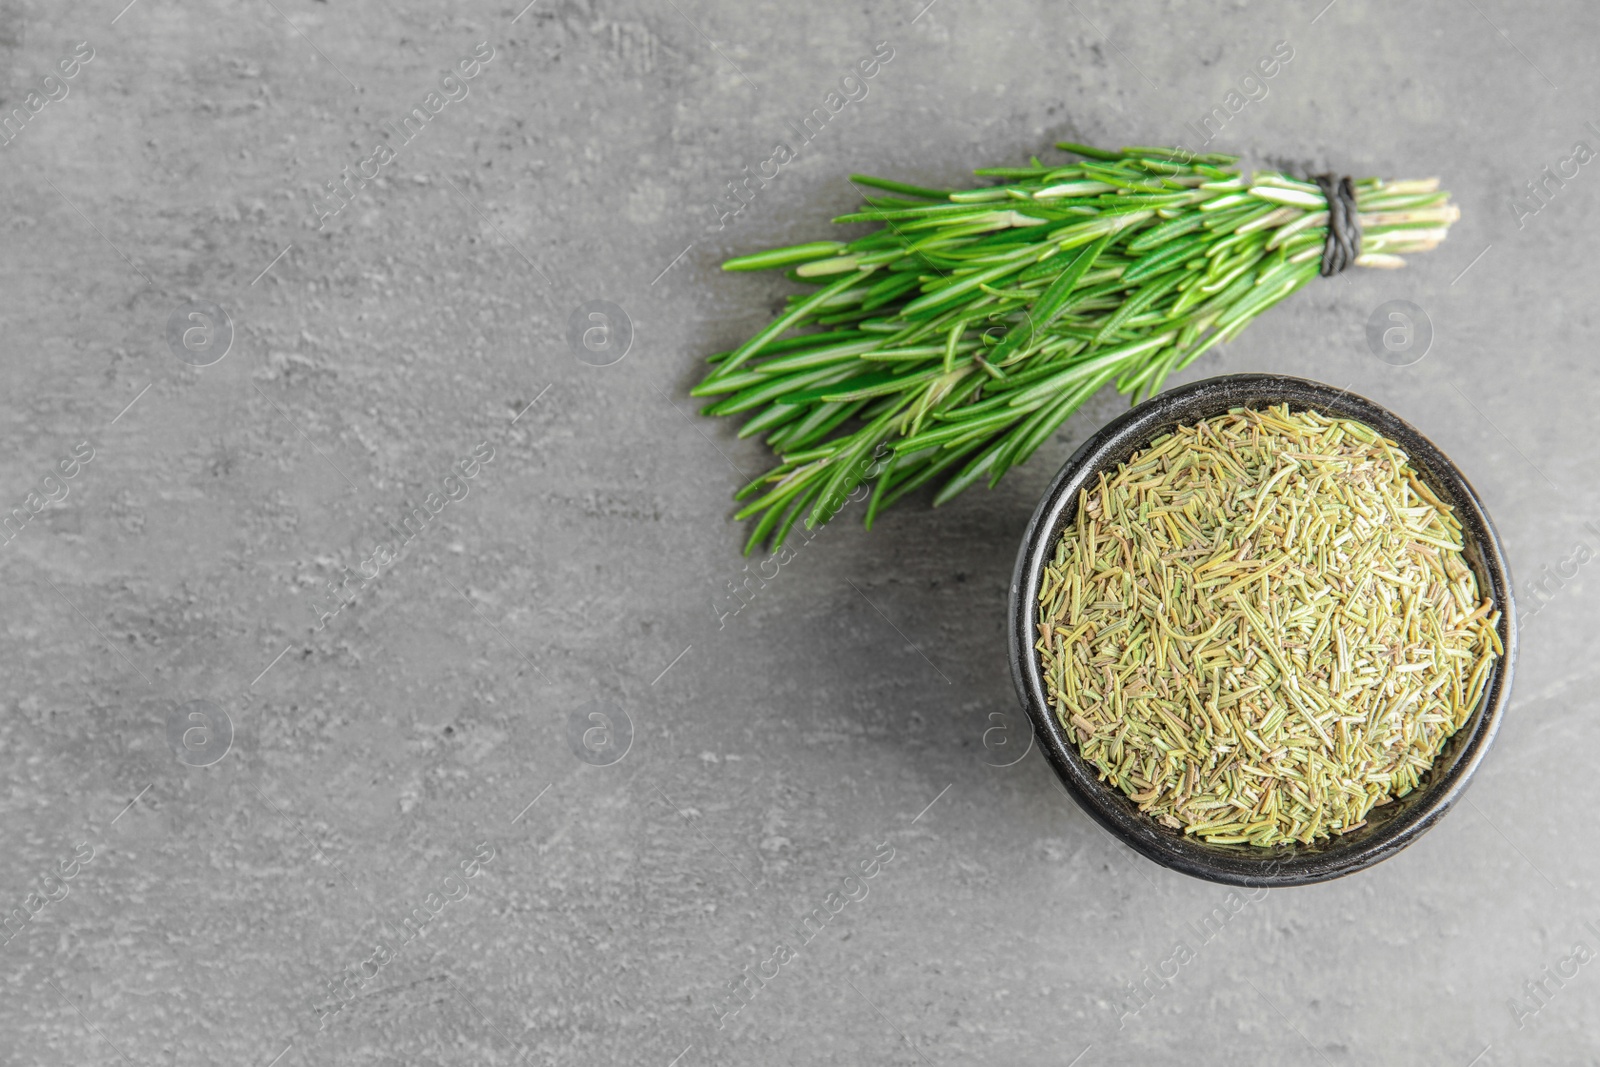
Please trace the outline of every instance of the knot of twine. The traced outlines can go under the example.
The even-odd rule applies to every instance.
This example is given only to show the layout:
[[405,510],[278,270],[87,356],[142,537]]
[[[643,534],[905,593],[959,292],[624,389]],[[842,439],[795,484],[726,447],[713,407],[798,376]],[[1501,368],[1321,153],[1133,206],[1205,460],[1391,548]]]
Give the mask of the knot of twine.
[[1331,172],[1312,176],[1327,200],[1329,220],[1320,269],[1321,276],[1330,277],[1341,272],[1351,265],[1360,253],[1362,237],[1352,180],[1347,176],[1335,177]]

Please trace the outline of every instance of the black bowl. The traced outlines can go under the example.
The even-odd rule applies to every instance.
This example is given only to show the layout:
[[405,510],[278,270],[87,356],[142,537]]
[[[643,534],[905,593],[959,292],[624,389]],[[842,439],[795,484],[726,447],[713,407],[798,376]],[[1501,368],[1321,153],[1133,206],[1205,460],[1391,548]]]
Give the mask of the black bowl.
[[[1068,792],[1101,826],[1152,861],[1201,879],[1239,886],[1288,886],[1326,881],[1367,868],[1406,847],[1438,820],[1460,796],[1490,746],[1509,696],[1517,639],[1511,581],[1498,536],[1478,496],[1464,476],[1438,447],[1395,414],[1367,399],[1319,382],[1264,373],[1213,378],[1176,388],[1136,406],[1085,441],[1054,479],[1026,528],[1011,585],[1010,654],[1014,681],[1045,755]],[[1480,585],[1502,612],[1499,635],[1506,653],[1496,661],[1479,706],[1464,726],[1452,736],[1419,786],[1404,798],[1372,810],[1364,827],[1324,842],[1270,846],[1210,844],[1159,824],[1116,788],[1099,780],[1095,769],[1083,759],[1049,707],[1034,634],[1042,572],[1063,532],[1074,520],[1079,491],[1174,427],[1217,416],[1237,407],[1259,408],[1281,404],[1363,422],[1399,444],[1424,482],[1444,502],[1453,506],[1464,533],[1464,554]]]

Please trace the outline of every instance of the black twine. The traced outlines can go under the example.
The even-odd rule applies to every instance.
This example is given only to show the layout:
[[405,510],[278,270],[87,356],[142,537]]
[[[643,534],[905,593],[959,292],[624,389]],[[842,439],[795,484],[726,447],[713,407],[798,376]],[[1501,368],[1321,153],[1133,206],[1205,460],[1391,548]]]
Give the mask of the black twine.
[[1325,195],[1328,205],[1329,222],[1321,263],[1320,273],[1324,278],[1336,275],[1351,265],[1359,255],[1362,238],[1352,180],[1348,176],[1336,178],[1332,173],[1314,175],[1313,179]]

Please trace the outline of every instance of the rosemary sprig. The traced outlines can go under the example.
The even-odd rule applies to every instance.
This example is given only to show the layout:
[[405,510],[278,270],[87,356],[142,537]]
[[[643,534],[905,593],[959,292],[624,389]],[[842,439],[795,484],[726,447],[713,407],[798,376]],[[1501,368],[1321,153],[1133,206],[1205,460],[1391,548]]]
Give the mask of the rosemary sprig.
[[[756,519],[746,552],[769,540],[775,549],[802,515],[809,529],[827,521],[864,482],[873,484],[865,520],[931,480],[942,479],[935,506],[982,480],[993,486],[1012,467],[1028,459],[1081,404],[1108,382],[1135,401],[1159,391],[1166,379],[1317,275],[1328,226],[1328,205],[1318,185],[1268,171],[1244,177],[1234,157],[1143,146],[1108,151],[1063,142],[1081,162],[976,171],[997,184],[961,191],[933,190],[857,175],[851,181],[873,190],[862,209],[834,221],[878,223],[879,229],[852,242],[817,241],[728,260],[725,271],[783,269],[807,286],[772,323],[737,349],[710,357],[712,369],[692,394],[720,398],[703,409],[707,415],[749,415],[739,435],[763,434],[781,462],[740,492],[739,519]],[[1434,248],[1460,213],[1435,181],[1360,180],[1354,184],[1362,236],[1358,266],[1398,268],[1404,255]]]

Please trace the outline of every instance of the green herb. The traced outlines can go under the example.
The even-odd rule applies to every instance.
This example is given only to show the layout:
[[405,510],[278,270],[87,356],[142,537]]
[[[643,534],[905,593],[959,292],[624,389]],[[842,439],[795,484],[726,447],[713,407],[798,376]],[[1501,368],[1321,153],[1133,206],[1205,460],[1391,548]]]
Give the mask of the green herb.
[[1237,410],[1160,437],[1080,496],[1073,526],[1063,533],[1039,590],[1038,643],[1050,704],[1087,762],[1160,822],[1215,843],[1308,843],[1363,826],[1369,810],[1415,790],[1448,738],[1470,719],[1502,647],[1496,630],[1500,617],[1462,557],[1461,527],[1451,512],[1418,477],[1398,447],[1362,423],[1281,408]]
[[[865,209],[834,221],[879,224],[875,231],[851,242],[814,242],[729,260],[726,271],[789,268],[788,277],[816,288],[789,300],[788,310],[738,349],[711,357],[713,368],[693,395],[723,397],[703,410],[710,415],[749,415],[740,436],[763,434],[781,462],[742,490],[740,518],[757,518],[746,552],[770,538],[776,547],[800,516],[812,528],[836,513],[857,485],[873,482],[866,523],[903,495],[941,478],[936,506],[983,479],[991,486],[1048,440],[1072,412],[1107,382],[1138,400],[1211,347],[1237,335],[1254,317],[1317,275],[1329,218],[1320,187],[1275,173],[1241,176],[1234,157],[1141,147],[1112,152],[1062,143],[1083,162],[977,171],[999,184],[956,192],[934,191],[856,175],[855,184],[894,194],[868,196]],[[1433,180],[1392,182],[1369,179],[1354,184],[1363,237],[1358,265],[1400,267],[1402,254],[1434,248],[1460,213]],[[886,442],[893,452],[886,462],[861,463]],[[819,331],[785,338],[791,330],[815,326]]]

